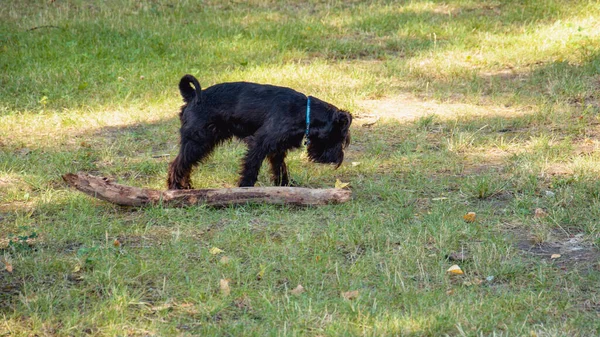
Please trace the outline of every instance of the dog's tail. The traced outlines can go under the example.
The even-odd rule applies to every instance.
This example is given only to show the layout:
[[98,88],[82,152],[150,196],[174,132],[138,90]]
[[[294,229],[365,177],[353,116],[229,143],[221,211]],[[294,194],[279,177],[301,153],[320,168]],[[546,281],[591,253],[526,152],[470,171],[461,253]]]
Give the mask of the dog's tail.
[[[197,79],[193,75],[185,74],[181,79],[179,85],[180,92],[182,96],[185,103],[191,102],[196,96],[200,99],[201,93],[201,87]],[[193,87],[190,85],[193,84]]]

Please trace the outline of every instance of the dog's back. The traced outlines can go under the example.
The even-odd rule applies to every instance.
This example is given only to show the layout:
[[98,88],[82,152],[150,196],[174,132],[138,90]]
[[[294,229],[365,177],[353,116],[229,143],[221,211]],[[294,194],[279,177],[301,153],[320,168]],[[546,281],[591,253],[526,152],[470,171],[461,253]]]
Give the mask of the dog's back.
[[283,106],[295,103],[299,105],[305,104],[306,100],[306,96],[290,88],[249,82],[228,82],[214,85],[202,91],[203,103],[216,108],[223,108],[229,110],[233,109],[238,111],[243,110],[246,112],[249,110],[267,110],[274,105],[279,109]]
[[212,119],[220,124],[228,125],[235,136],[243,138],[255,133],[258,128],[265,125],[267,121],[274,124],[288,125],[289,120],[300,121],[299,127],[303,128],[302,119],[297,117],[305,112],[306,96],[290,88],[249,82],[229,82],[214,85],[202,91],[201,109],[197,112],[204,115],[203,118]]

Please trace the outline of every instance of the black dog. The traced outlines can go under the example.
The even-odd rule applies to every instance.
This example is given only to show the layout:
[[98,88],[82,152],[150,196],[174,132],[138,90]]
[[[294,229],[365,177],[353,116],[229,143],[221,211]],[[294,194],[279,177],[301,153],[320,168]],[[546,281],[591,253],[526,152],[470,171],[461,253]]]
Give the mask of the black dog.
[[312,162],[336,164],[336,168],[340,166],[344,157],[344,149],[350,142],[349,128],[353,117],[347,112],[314,97],[308,97],[289,88],[243,82],[217,84],[202,91],[196,77],[187,74],[180,80],[179,89],[185,103],[181,109],[180,152],[168,168],[168,189],[191,189],[190,175],[193,167],[210,154],[215,146],[234,136],[243,140],[249,146],[243,164],[239,186],[254,186],[263,160],[268,157],[271,167],[274,185],[289,186],[288,170],[284,161],[288,150],[300,147],[304,136],[306,138],[308,157]]

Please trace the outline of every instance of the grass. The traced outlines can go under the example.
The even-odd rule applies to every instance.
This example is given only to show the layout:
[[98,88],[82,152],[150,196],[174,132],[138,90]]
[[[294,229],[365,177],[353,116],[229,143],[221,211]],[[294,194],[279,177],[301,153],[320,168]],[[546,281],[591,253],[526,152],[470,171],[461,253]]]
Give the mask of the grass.
[[[599,175],[600,5],[592,1],[312,1],[301,4],[290,1],[253,1],[241,3],[177,1],[27,1],[8,1],[0,9],[0,261],[14,270],[0,270],[0,336],[58,335],[129,336],[209,335],[526,336],[590,336],[600,334]],[[353,141],[339,170],[307,163],[302,151],[290,153],[288,165],[293,179],[305,187],[332,187],[336,179],[351,183],[354,198],[350,203],[314,208],[251,205],[218,209],[204,207],[123,209],[88,197],[63,185],[60,174],[82,170],[114,178],[125,184],[163,189],[167,164],[177,150],[178,79],[187,72],[198,76],[204,88],[223,81],[243,80],[284,85],[322,98],[354,112]],[[196,188],[233,186],[244,147],[233,141],[214,154],[193,176]],[[412,120],[387,118],[402,110],[418,111]],[[458,263],[466,274],[452,277],[445,270]],[[220,289],[220,279],[229,279],[230,294]],[[462,219],[467,212],[477,212],[474,224]],[[262,172],[258,184],[269,185],[268,172]],[[366,123],[370,114],[382,117],[374,124]],[[292,291],[299,283],[307,290],[299,295]],[[215,246],[224,252],[212,255]],[[451,260],[459,252],[465,258]]]

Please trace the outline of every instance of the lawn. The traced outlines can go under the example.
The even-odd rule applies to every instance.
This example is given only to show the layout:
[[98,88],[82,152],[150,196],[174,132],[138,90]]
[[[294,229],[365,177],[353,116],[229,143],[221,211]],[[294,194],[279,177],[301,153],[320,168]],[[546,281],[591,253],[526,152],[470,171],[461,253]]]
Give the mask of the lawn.
[[[266,1],[64,1],[4,0],[0,14],[0,336],[590,336],[600,336],[600,6],[596,1],[469,1]],[[203,207],[126,209],[95,199],[66,186],[60,175],[80,171],[110,177],[126,185],[165,189],[167,165],[178,152],[179,79],[187,72],[197,77],[204,88],[224,81],[251,81],[292,87],[353,112],[352,140],[340,169],[307,162],[305,150],[291,152],[288,161],[291,178],[303,187],[330,188],[338,180],[349,183],[354,198],[345,204],[305,208],[257,204],[220,208]],[[196,169],[192,177],[195,188],[234,187],[245,146],[232,140]],[[258,186],[270,186],[266,164],[259,176]],[[464,274],[447,272],[455,264]]]

